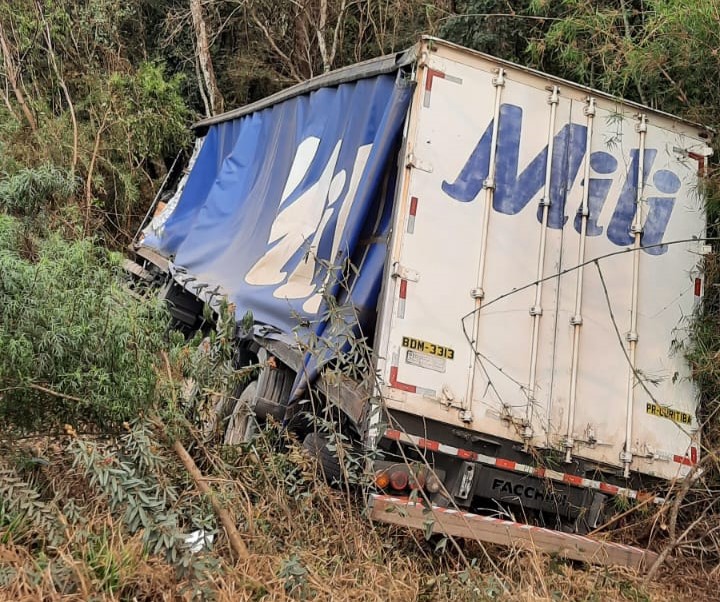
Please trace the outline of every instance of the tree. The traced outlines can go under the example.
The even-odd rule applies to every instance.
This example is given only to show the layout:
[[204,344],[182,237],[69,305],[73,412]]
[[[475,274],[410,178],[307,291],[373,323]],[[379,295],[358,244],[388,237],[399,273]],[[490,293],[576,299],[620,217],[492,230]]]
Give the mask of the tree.
[[86,234],[101,228],[112,241],[127,241],[158,181],[164,174],[164,157],[174,156],[186,141],[190,114],[181,95],[183,79],[169,75],[163,62],[149,59],[148,52],[159,47],[152,38],[159,25],[142,23],[144,3],[139,0],[118,5],[111,0],[74,1],[68,0],[8,1],[0,6],[0,95],[0,172],[8,181],[18,174],[37,173],[28,180],[42,178],[42,170],[50,166],[84,182],[67,201],[80,206]]
[[[606,0],[602,2],[584,3],[573,0],[563,0],[556,14],[560,17],[553,21],[544,36],[533,41],[529,48],[533,59],[541,67],[548,66],[582,83],[633,99],[663,110],[713,125],[717,120],[720,91],[717,75],[720,64],[720,4],[715,0]],[[547,14],[546,9],[541,6],[540,13]]]
[[505,0],[458,0],[454,7],[456,12],[443,18],[440,33],[441,37],[470,48],[508,60],[521,63],[527,62],[528,41],[541,33],[548,22],[542,15],[535,14],[533,9],[535,2],[528,0],[515,1],[511,3]]
[[200,92],[205,104],[206,115],[213,115],[223,110],[223,99],[218,87],[214,71],[206,25],[203,15],[201,0],[190,0],[190,9],[195,35],[195,43],[198,67],[202,75],[199,81]]

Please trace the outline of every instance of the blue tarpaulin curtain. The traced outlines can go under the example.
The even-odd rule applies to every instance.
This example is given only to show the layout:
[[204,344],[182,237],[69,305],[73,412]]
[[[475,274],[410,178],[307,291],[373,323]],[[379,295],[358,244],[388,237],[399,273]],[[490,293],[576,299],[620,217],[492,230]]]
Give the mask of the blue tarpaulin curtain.
[[252,310],[255,321],[291,334],[301,318],[314,323],[316,332],[321,336],[324,328],[316,319],[321,309],[319,290],[328,283],[326,267],[351,259],[359,269],[350,293],[338,293],[340,302],[355,305],[361,317],[374,317],[386,252],[385,240],[390,226],[392,186],[387,177],[397,169],[397,149],[412,90],[400,73],[390,73],[318,90],[287,100],[251,114],[210,126],[175,210],[158,231],[147,230],[143,243],[172,258],[174,269],[193,276],[193,286],[208,292],[216,287],[235,305],[238,318]]

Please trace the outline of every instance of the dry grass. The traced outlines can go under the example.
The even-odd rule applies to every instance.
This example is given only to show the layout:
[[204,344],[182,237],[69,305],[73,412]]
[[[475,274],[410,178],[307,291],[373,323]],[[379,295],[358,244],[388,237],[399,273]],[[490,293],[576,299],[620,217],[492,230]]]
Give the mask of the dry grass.
[[[179,600],[202,599],[230,600],[397,601],[589,601],[624,600],[632,601],[719,600],[720,581],[709,578],[707,570],[678,562],[661,570],[654,581],[644,585],[642,576],[623,568],[582,567],[530,552],[460,541],[462,555],[453,549],[437,555],[422,534],[384,525],[372,525],[361,516],[360,505],[354,495],[334,490],[315,480],[313,467],[295,442],[285,440],[272,428],[250,447],[209,449],[196,444],[190,447],[194,457],[238,525],[251,553],[243,562],[234,561],[221,531],[210,551],[192,556],[187,569],[163,555],[148,553],[142,529],[132,534],[118,507],[113,512],[108,498],[73,461],[77,456],[71,438],[38,441],[13,457],[6,453],[7,462],[55,506],[66,524],[64,542],[52,548],[29,520],[22,526],[0,515],[0,600]],[[168,479],[160,487],[175,487],[181,494],[172,505],[184,518],[207,507],[171,453],[158,439],[150,442]],[[98,466],[115,466],[121,445],[112,440],[94,440]],[[70,499],[77,508],[78,519],[63,514]],[[45,458],[49,464],[26,465],[28,456]]]

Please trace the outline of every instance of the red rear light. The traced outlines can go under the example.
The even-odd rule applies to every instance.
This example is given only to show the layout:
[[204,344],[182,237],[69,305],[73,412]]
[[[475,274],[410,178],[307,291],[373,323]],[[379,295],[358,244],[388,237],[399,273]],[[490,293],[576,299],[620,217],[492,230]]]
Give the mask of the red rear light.
[[397,490],[402,490],[406,488],[408,484],[408,475],[406,471],[400,470],[396,470],[391,473],[390,479],[390,483],[393,488]]

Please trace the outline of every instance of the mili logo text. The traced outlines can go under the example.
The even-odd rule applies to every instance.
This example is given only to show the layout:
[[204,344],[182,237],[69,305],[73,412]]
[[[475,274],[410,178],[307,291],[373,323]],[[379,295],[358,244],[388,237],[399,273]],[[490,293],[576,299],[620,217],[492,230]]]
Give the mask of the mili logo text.
[[[534,198],[544,185],[548,151],[547,146],[519,173],[520,138],[522,127],[522,108],[505,103],[500,109],[496,158],[497,166],[493,207],[495,211],[508,215],[516,215]],[[605,231],[607,238],[617,246],[628,246],[634,241],[630,230],[635,215],[640,151],[636,148],[630,150],[628,163],[624,175],[624,182],[611,217],[606,227],[597,223],[619,168],[618,159],[609,152],[600,151],[593,152],[590,157],[592,176],[589,181],[588,218],[587,236],[599,236]],[[667,252],[667,246],[661,244],[675,204],[675,194],[681,189],[681,181],[675,173],[666,169],[653,169],[658,153],[657,149],[645,148],[644,159],[644,181],[653,194],[646,199],[646,218],[644,222],[641,241],[645,252],[652,255],[660,255]],[[566,125],[555,135],[551,168],[550,204],[548,226],[555,229],[564,228],[567,218],[565,212],[565,192],[571,188],[581,168],[586,149],[587,129],[584,125],[571,123]],[[493,125],[491,121],[454,182],[444,181],[441,189],[453,199],[463,202],[471,202],[478,196],[488,175]],[[576,215],[572,226],[580,233],[580,216]],[[538,220],[542,214],[542,208],[538,208]]]
[[[278,285],[272,296],[282,299],[306,299],[302,309],[310,314],[316,313],[320,305],[321,296],[316,276],[318,259],[332,260],[336,257],[359,183],[372,148],[371,144],[359,147],[352,165],[343,168],[337,164],[343,140],[338,140],[318,180],[308,185],[304,181],[316,158],[321,140],[316,137],[308,137],[299,144],[278,207],[277,214],[270,231],[267,251],[255,264],[246,275],[245,280],[248,284],[261,286]],[[331,235],[332,245],[321,244]]]

